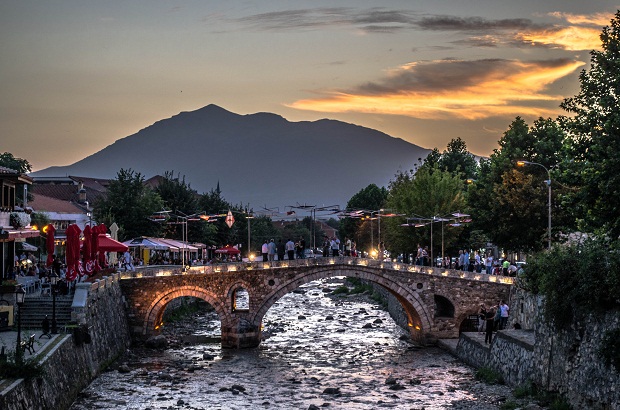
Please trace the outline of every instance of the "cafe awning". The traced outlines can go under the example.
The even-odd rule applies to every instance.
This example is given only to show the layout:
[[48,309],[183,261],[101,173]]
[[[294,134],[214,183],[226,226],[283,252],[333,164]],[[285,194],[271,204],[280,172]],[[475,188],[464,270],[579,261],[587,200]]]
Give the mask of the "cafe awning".
[[17,240],[35,237],[39,237],[41,233],[37,230],[29,229],[21,229],[5,228],[0,233],[0,242],[16,241]]

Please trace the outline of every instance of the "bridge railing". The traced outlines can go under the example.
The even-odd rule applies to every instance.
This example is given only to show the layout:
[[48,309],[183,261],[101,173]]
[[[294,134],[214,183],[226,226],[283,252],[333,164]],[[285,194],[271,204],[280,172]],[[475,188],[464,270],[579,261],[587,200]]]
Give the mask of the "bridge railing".
[[182,270],[182,266],[170,265],[157,265],[137,267],[135,271],[121,272],[121,279],[127,279],[144,277],[167,276],[187,274],[219,274],[238,271],[279,269],[283,268],[340,265],[364,266],[400,272],[422,273],[432,275],[470,280],[510,284],[514,283],[514,277],[490,275],[485,273],[467,272],[453,269],[419,266],[396,262],[375,260],[375,259],[351,257],[323,257],[321,258],[313,258],[277,261],[265,261],[219,263],[208,265],[199,265],[190,267],[187,271]]

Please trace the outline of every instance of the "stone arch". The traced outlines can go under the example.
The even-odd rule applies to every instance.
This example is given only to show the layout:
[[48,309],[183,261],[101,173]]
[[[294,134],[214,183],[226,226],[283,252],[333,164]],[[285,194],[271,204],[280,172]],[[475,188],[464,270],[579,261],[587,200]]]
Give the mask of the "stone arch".
[[158,332],[157,328],[162,319],[165,308],[170,301],[179,297],[195,297],[203,300],[210,304],[214,308],[222,323],[229,323],[231,319],[229,314],[220,301],[213,293],[196,286],[186,285],[188,286],[180,286],[168,289],[165,292],[156,294],[153,300],[146,310],[143,325],[143,335],[149,335]]
[[421,298],[416,292],[406,288],[400,283],[383,274],[378,270],[357,265],[343,267],[339,266],[334,267],[328,266],[318,266],[312,269],[300,273],[290,280],[276,283],[277,287],[263,298],[260,305],[253,312],[252,322],[259,326],[264,316],[271,306],[285,295],[302,285],[318,279],[334,276],[342,276],[353,277],[370,281],[382,286],[392,294],[401,304],[408,318],[411,333],[414,337],[414,331],[418,332],[420,336],[431,331],[432,323],[428,308]]
[[235,301],[234,299],[236,294],[239,290],[244,289],[248,294],[248,309],[251,310],[255,302],[252,293],[249,291],[252,289],[252,285],[242,280],[238,280],[228,286],[226,290],[226,297],[227,303],[231,312],[235,311],[234,306]]
[[455,306],[452,301],[448,298],[440,294],[435,294],[433,295],[435,306],[435,317],[455,318],[456,314],[456,310]]

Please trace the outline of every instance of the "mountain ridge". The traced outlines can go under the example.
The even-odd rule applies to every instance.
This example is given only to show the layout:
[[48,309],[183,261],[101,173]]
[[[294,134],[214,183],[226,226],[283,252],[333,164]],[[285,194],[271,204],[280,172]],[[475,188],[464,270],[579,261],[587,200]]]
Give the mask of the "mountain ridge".
[[135,170],[147,178],[170,171],[186,176],[186,180],[200,193],[211,191],[219,181],[223,196],[228,202],[283,207],[298,203],[337,204],[344,206],[350,197],[371,183],[384,187],[398,170],[412,169],[418,158],[424,158],[431,151],[373,129],[332,119],[292,122],[277,114],[263,112],[242,115],[234,113],[214,104],[210,104],[194,111],[184,111],[165,119],[159,120],[133,134],[123,138],[71,165],[51,167],[29,174],[33,176],[87,175],[98,178],[114,178],[121,168]]

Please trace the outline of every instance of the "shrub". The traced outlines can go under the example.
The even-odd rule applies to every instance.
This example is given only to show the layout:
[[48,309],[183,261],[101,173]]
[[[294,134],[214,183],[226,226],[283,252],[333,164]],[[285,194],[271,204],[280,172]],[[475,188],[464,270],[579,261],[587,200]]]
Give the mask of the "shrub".
[[482,367],[477,369],[475,375],[475,379],[484,382],[488,384],[504,384],[503,378],[501,374],[493,369],[486,367]]
[[14,351],[8,353],[7,360],[1,363],[0,368],[0,379],[4,378],[7,379],[29,379],[42,376],[44,373],[43,367],[39,363],[37,358],[33,357],[22,360],[22,363],[16,363],[15,359],[16,359]]
[[345,294],[345,295],[349,293],[349,291],[348,287],[343,285],[335,289],[332,293],[332,294],[336,295]]

